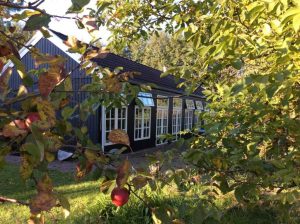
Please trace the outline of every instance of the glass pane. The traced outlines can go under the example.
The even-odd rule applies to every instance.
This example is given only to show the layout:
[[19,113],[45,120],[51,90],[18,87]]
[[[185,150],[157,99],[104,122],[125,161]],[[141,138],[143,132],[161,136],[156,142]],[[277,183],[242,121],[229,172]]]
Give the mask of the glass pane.
[[192,100],[186,100],[186,105],[187,109],[195,109],[194,101]]
[[152,94],[150,93],[140,92],[138,95],[139,100],[141,100],[144,106],[154,106],[154,102],[152,96]]

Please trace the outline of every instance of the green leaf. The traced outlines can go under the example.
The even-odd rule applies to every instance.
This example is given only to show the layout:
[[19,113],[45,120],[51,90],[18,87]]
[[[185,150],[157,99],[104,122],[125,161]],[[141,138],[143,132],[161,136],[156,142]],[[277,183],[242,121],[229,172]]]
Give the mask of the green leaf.
[[36,144],[32,143],[26,143],[22,145],[21,150],[26,152],[30,154],[34,159],[35,161],[39,161],[41,157],[41,152],[37,146]]
[[6,155],[8,155],[11,150],[11,147],[9,146],[1,145],[0,150],[0,168],[2,168],[5,163],[5,159]]
[[168,223],[172,223],[173,217],[172,217],[174,212],[172,208],[168,206],[163,206],[165,207],[153,208],[152,209],[152,219],[154,224],[161,224]]
[[77,107],[66,107],[61,111],[63,112],[61,112],[64,119],[67,120],[69,117],[70,119],[70,117],[75,111]]
[[65,91],[72,91],[73,90],[72,85],[72,80],[70,76],[66,78],[64,82]]
[[231,94],[234,95],[235,95],[243,90],[244,86],[243,84],[237,84],[233,86],[231,90]]
[[108,193],[115,187],[115,185],[114,183],[116,182],[113,180],[107,180],[109,181],[104,180],[100,185],[100,192],[105,193],[103,194]]
[[31,124],[31,129],[32,133],[35,143],[38,148],[40,152],[40,161],[42,161],[44,157],[44,143],[45,145],[44,141],[43,136],[40,130],[33,124],[32,126]]
[[25,66],[18,58],[14,56],[10,56],[9,58],[14,64],[17,71],[23,82],[25,86],[32,86],[33,84],[33,80],[26,72]]
[[57,193],[56,196],[61,206],[63,207],[64,211],[65,218],[67,218],[69,216],[70,212],[70,204],[68,200],[64,195],[60,194]]
[[49,15],[45,14],[39,14],[37,15],[33,15],[28,19],[24,28],[22,29],[25,31],[32,31],[37,30],[43,27],[43,26],[47,27],[51,20],[51,17]]
[[68,9],[67,13],[78,12],[82,11],[83,7],[87,5],[88,3],[89,5],[90,0],[72,0],[72,6]]
[[137,176],[132,179],[132,183],[135,188],[136,189],[140,189],[147,185],[148,181],[149,178],[139,175],[140,176]]
[[270,86],[269,85],[267,89],[266,90],[266,91],[268,98],[272,98],[274,95],[279,89],[279,87],[277,85],[273,84]]
[[243,64],[242,60],[240,59],[238,59],[236,60],[231,63],[234,68],[238,70],[240,70],[242,68]]
[[223,194],[225,194],[231,191],[231,189],[228,184],[227,180],[224,178],[223,178],[220,183],[220,190],[221,190]]

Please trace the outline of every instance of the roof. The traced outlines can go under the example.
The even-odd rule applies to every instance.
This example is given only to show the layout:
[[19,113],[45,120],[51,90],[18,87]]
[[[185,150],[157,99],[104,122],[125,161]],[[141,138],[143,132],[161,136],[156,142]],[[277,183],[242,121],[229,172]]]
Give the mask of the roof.
[[[144,83],[153,83],[157,85],[159,89],[164,89],[169,91],[173,91],[177,93],[183,93],[185,89],[177,88],[178,83],[176,83],[174,77],[170,75],[162,78],[161,75],[163,72],[154,68],[145,65],[129,59],[113,53],[109,53],[103,58],[96,58],[92,60],[102,67],[107,67],[113,70],[114,68],[119,67],[123,67],[123,72],[132,71],[140,73],[140,75],[135,76],[131,82]],[[57,36],[64,41],[68,39],[68,37],[61,33],[51,30]],[[192,95],[198,97],[204,96],[203,95],[199,87]],[[182,78],[180,81],[181,82],[185,81]]]
[[[182,88],[177,88],[178,83],[176,83],[174,77],[170,75],[165,77],[161,77],[162,71],[153,68],[134,61],[113,53],[107,53],[104,58],[97,58],[91,59],[95,62],[100,66],[113,70],[118,67],[122,67],[124,72],[137,72],[141,75],[137,75],[129,81],[135,84],[150,83],[155,84],[157,89],[163,90],[183,95],[185,90]],[[47,39],[55,45],[62,50],[69,56],[79,63],[79,59],[81,55],[74,53],[68,52],[68,47],[62,42],[67,40],[68,36],[53,30],[49,30],[53,36]],[[30,45],[34,46],[44,36],[38,31],[33,37],[26,45],[26,46]],[[190,96],[199,97],[203,97],[200,87]],[[23,48],[19,51],[21,58],[28,53],[29,50],[27,48]],[[10,66],[13,66],[12,62],[8,62],[4,67],[3,71]],[[185,81],[182,78],[180,81],[181,82]]]

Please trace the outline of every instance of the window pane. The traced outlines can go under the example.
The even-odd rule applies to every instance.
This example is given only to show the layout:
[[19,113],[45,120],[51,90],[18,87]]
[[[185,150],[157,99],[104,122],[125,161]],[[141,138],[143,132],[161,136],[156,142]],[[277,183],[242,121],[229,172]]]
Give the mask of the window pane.
[[194,101],[192,100],[186,100],[186,108],[189,109],[195,109]]
[[144,106],[154,106],[154,102],[152,96],[152,94],[150,93],[140,92],[138,95],[139,100],[141,100]]

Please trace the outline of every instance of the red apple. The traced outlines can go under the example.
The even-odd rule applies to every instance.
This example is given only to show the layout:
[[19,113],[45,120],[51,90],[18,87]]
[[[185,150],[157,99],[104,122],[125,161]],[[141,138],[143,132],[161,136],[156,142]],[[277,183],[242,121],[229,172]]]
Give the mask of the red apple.
[[29,128],[31,125],[33,123],[37,121],[41,120],[41,119],[38,112],[32,112],[30,113],[29,113],[25,121],[26,126]]
[[130,193],[128,189],[124,188],[122,188],[116,187],[116,189],[115,187],[111,193],[111,199],[113,204],[119,207],[120,206],[122,206],[128,202]]
[[14,120],[13,122],[19,129],[26,130],[27,128],[27,127],[24,120]]

